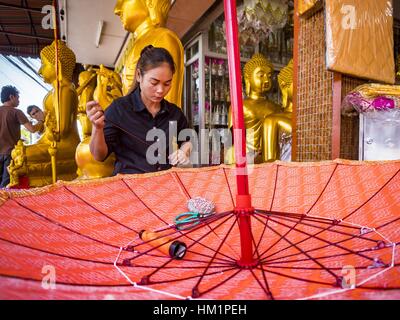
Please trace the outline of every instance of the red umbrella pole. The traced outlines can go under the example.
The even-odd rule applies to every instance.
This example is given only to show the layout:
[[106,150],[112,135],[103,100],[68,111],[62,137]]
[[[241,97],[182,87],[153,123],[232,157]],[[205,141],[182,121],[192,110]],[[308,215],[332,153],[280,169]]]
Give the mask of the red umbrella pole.
[[249,193],[248,182],[246,152],[246,138],[244,122],[240,58],[239,48],[236,4],[236,0],[224,0],[227,46],[229,70],[231,101],[234,134],[237,189],[238,191],[235,211],[238,218],[241,240],[241,259],[236,263],[243,267],[254,267],[259,262],[253,259],[251,221],[251,216],[254,212],[251,203],[251,197]]

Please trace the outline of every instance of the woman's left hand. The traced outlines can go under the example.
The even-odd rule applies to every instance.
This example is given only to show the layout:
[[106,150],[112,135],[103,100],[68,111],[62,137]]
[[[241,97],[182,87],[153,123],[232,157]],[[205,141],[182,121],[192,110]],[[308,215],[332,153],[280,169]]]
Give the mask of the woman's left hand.
[[180,149],[170,155],[168,159],[169,159],[170,164],[173,166],[182,165],[186,165],[190,164],[190,160],[188,155],[183,151]]

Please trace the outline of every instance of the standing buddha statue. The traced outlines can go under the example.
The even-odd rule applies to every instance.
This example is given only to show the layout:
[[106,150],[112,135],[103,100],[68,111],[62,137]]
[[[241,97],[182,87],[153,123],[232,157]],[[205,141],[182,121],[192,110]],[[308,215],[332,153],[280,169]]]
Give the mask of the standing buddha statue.
[[176,71],[172,82],[171,89],[165,99],[175,104],[180,107],[183,89],[183,83],[184,67],[183,63],[184,55],[183,47],[181,41],[175,33],[165,27],[171,4],[171,0],[118,0],[114,11],[120,18],[124,28],[128,31],[133,33],[134,41],[133,46],[127,57],[122,73],[123,95],[129,93],[134,82],[136,66],[143,48],[149,45],[156,47],[162,47],[168,50],[173,57],[176,67]]
[[[50,45],[45,47],[40,54],[42,64],[39,73],[46,83],[51,84],[53,88],[44,99],[44,110],[46,115],[45,122],[45,132],[36,144],[26,146],[24,150],[25,154],[17,156],[26,159],[27,174],[29,178],[29,183],[30,187],[39,187],[53,183],[53,170],[56,169],[57,179],[64,180],[73,180],[76,176],[75,150],[80,141],[76,121],[77,117],[78,99],[77,93],[72,82],[73,73],[76,61],[75,54],[62,41],[58,41],[59,72],[60,76],[57,80],[56,67],[55,41]],[[14,179],[13,185],[18,185],[18,179]],[[13,159],[15,164],[19,159]],[[57,91],[59,99],[57,104]],[[10,170],[15,169],[10,166]],[[54,168],[54,159],[56,165]]]

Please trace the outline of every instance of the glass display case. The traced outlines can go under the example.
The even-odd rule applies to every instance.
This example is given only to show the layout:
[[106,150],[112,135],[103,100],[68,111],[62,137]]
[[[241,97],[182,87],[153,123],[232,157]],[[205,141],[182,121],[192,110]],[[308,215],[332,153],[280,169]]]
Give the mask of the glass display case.
[[[208,34],[200,33],[190,44],[186,46],[185,55],[185,64],[186,68],[185,77],[185,112],[188,119],[198,134],[201,152],[198,153],[204,156],[199,162],[203,165],[218,165],[223,162],[224,146],[229,143],[228,122],[228,114],[230,103],[230,93],[229,74],[227,56],[221,52],[226,52],[226,48],[221,50],[222,44],[220,43],[215,48],[219,48],[218,52],[209,51],[209,39]],[[218,136],[219,141],[219,145],[216,147],[215,136]],[[247,59],[243,57],[242,68]],[[226,47],[225,41],[223,42]]]

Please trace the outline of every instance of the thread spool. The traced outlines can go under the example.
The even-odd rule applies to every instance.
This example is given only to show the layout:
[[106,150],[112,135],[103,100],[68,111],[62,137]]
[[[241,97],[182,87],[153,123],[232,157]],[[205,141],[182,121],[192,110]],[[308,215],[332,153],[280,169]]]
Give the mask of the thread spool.
[[187,249],[186,244],[182,242],[177,240],[173,241],[166,237],[162,237],[157,233],[149,231],[143,230],[139,233],[139,237],[144,241],[148,242],[148,244],[157,248],[161,252],[170,257],[174,259],[181,260],[185,256]]

